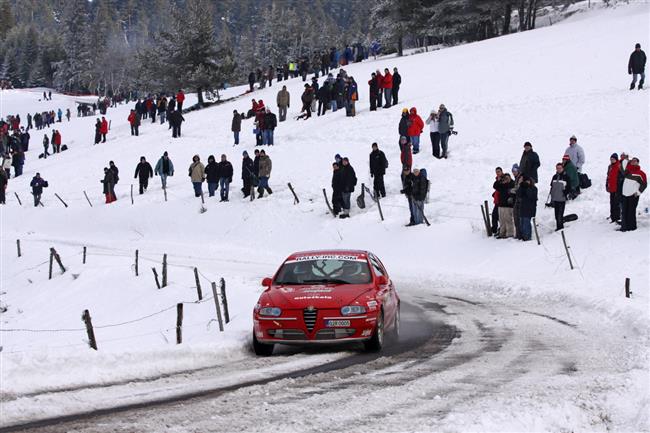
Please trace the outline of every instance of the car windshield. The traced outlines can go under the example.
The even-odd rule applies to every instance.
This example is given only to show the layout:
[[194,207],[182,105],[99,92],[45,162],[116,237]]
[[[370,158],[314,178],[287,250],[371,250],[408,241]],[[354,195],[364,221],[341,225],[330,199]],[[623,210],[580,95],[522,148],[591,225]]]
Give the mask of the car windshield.
[[365,284],[371,282],[371,274],[367,263],[365,259],[358,258],[350,259],[313,259],[297,258],[299,259],[286,261],[276,277],[275,284]]

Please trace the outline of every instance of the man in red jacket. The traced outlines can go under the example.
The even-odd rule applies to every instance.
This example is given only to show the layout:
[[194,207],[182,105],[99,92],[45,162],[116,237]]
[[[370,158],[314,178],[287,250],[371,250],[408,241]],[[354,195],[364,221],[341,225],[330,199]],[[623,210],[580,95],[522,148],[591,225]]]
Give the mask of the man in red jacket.
[[382,98],[384,86],[384,78],[380,71],[381,70],[376,70],[376,79],[378,92],[377,95],[377,107],[380,108],[382,107]]
[[384,72],[383,83],[384,98],[386,102],[383,108],[391,108],[392,93],[393,83],[393,78],[388,68],[385,68]]
[[102,118],[100,130],[100,133],[102,137],[102,142],[104,143],[106,142],[106,138],[108,131],[108,123],[104,116]]
[[610,164],[607,171],[606,190],[610,196],[610,221],[611,223],[620,221],[620,201],[621,203],[620,191],[618,191],[618,182],[620,171],[620,163],[617,153],[613,153],[610,158]]
[[182,112],[182,109],[183,103],[185,99],[185,95],[181,89],[180,88],[176,96],[177,104],[177,110]]
[[135,110],[131,110],[131,111],[127,119],[129,121],[131,128],[131,133],[132,137],[133,135],[137,136],[139,135],[139,131],[140,119],[139,115]]
[[424,127],[424,123],[420,116],[418,115],[415,106],[410,109],[409,119],[408,136],[410,137],[410,141],[413,147],[413,153],[415,154],[419,153],[419,147],[420,135],[422,132]]

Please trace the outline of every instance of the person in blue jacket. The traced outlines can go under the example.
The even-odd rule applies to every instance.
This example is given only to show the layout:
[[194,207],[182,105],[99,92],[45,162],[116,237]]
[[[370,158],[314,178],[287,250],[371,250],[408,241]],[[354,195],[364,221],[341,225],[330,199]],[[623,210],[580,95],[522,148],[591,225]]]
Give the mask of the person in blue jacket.
[[34,197],[34,206],[36,207],[39,205],[42,193],[44,188],[48,187],[48,182],[41,178],[40,173],[36,173],[30,184],[32,188],[32,193]]
[[168,176],[173,176],[174,172],[174,166],[171,159],[169,157],[167,151],[165,151],[162,157],[158,161],[155,167],[154,172],[156,176],[160,176],[163,189],[166,189]]

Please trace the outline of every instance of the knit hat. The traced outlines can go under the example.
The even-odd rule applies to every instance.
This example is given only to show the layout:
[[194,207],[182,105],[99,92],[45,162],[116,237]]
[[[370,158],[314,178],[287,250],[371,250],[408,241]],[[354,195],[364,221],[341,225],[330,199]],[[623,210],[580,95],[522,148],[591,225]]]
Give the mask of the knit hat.
[[570,140],[576,140],[577,142],[577,139],[575,135],[572,135],[570,138]]
[[403,108],[402,111],[402,113],[408,113],[409,111],[409,109],[407,108]]
[[618,160],[618,155],[617,153],[613,153],[610,157],[610,159],[612,158],[616,160]]
[[563,162],[564,161],[570,160],[570,156],[567,154],[565,154],[562,158]]
[[532,147],[532,144],[531,143],[527,141],[527,142],[524,143],[524,147],[528,146]]
[[244,150],[242,154],[244,156],[248,156],[248,154],[246,150]]
[[635,48],[641,48],[641,47],[640,43],[636,43],[635,46]]
[[513,164],[511,171],[519,171],[519,165],[515,163],[516,164]]

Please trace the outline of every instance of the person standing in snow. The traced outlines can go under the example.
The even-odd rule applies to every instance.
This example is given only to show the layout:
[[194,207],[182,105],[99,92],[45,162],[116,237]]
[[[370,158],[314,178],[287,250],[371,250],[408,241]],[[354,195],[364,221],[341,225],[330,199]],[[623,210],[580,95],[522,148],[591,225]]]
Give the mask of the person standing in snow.
[[113,179],[115,186],[119,181],[119,170],[117,166],[115,165],[114,161],[109,161],[109,169],[112,173],[113,175]]
[[62,111],[60,107],[57,112],[57,118],[58,118],[57,122],[61,123],[62,121],[63,112]]
[[535,217],[538,197],[538,191],[534,181],[531,177],[524,174],[517,190],[517,201],[519,204],[519,224],[520,234],[519,239],[523,241],[529,241],[532,237],[532,233],[531,218]]
[[384,182],[384,177],[386,169],[388,166],[388,162],[384,152],[378,149],[378,145],[376,142],[372,144],[372,150],[369,158],[370,174],[373,179],[373,189],[375,197],[380,197],[385,198],[386,194]]
[[2,159],[2,169],[6,174],[7,179],[11,179],[11,174],[12,158],[9,153],[9,151],[6,151]]
[[68,122],[70,121],[71,115],[71,114],[69,107],[66,111],[66,117]]
[[259,157],[259,172],[258,179],[259,177],[258,192],[258,198],[262,198],[265,190],[271,195],[272,191],[268,184],[268,180],[269,180],[272,169],[272,162],[269,156],[267,156],[265,151],[261,149]]
[[412,211],[413,215],[413,225],[418,225],[424,223],[424,203],[428,190],[428,181],[419,168],[414,168],[414,169],[411,175],[411,202],[413,207]]
[[402,136],[400,139],[400,150],[401,148],[400,157],[400,161],[402,166],[408,166],[410,171],[413,162],[411,145],[408,141],[407,137]]
[[430,136],[432,147],[432,153],[435,158],[440,159],[440,135],[438,127],[438,114],[436,110],[431,110],[429,117],[426,119],[425,124],[429,125],[430,131]]
[[239,136],[241,129],[241,124],[242,118],[241,114],[239,114],[237,110],[233,110],[233,117],[231,125],[231,131],[233,132],[234,140],[234,145],[238,145],[239,143]]
[[617,153],[613,153],[610,157],[610,165],[608,166],[606,180],[606,190],[609,194],[610,198],[610,222],[612,223],[620,221],[620,205],[621,201],[620,192],[618,186],[618,182],[621,166]]
[[229,192],[229,186],[232,181],[233,172],[233,168],[232,164],[228,161],[226,155],[222,153],[221,157],[221,161],[217,164],[218,168],[218,172],[220,191],[220,202],[226,202],[230,200],[228,200]]
[[397,66],[396,68],[395,66],[393,70],[392,81],[392,105],[397,105],[398,103],[398,96],[399,90],[401,83],[401,76],[398,72]]
[[566,154],[562,157],[564,172],[566,174],[568,181],[568,188],[567,195],[569,199],[574,199],[580,194],[579,181],[579,175],[577,170],[570,159],[570,155]]
[[8,184],[8,178],[6,173],[5,170],[0,170],[0,204],[6,204],[6,192]]
[[94,145],[95,145],[101,142],[101,126],[102,128],[101,120],[99,119],[96,120],[95,128],[95,132]]
[[255,177],[254,168],[254,163],[252,159],[248,155],[247,151],[243,151],[242,156],[242,170],[241,177],[243,182],[243,186],[241,190],[246,198],[251,194],[253,182]]
[[342,213],[339,218],[350,218],[350,201],[351,195],[354,191],[357,183],[357,179],[354,168],[350,165],[349,160],[346,156],[342,160],[341,174],[342,178],[343,187],[342,198]]
[[393,81],[393,77],[388,68],[385,68],[383,77],[382,84],[384,95],[385,104],[382,108],[390,108],[391,106],[392,97]]
[[116,197],[114,187],[117,181],[116,180],[114,172],[110,169],[105,167],[104,170],[104,178],[100,181],[103,185],[103,192],[105,196],[105,203],[109,204],[116,201]]
[[338,216],[341,212],[343,200],[343,192],[344,186],[341,168],[338,162],[334,162],[332,165],[333,172],[331,186],[332,184],[332,208],[334,216]]
[[140,117],[139,113],[135,110],[131,110],[129,115],[127,119],[129,122],[131,129],[131,135],[134,136],[139,136]]
[[448,150],[448,142],[449,136],[453,133],[454,123],[453,117],[451,113],[447,110],[445,105],[441,104],[439,107],[438,118],[439,123],[438,127],[440,135],[440,142],[442,150],[441,158],[447,158]]
[[205,167],[205,173],[207,185],[208,189],[209,197],[214,197],[215,193],[219,186],[219,168],[215,158],[212,154],[208,158],[208,163]]
[[331,92],[332,92],[330,83],[326,80],[321,87],[320,85],[317,95],[318,102],[317,111],[317,115],[320,116],[325,114],[327,110],[330,105]]
[[[496,187],[492,195],[493,199],[492,222],[491,232],[496,235],[498,232],[499,223],[498,206],[500,198],[499,196],[499,192]],[[495,182],[499,181],[503,175],[503,171],[501,167],[496,167],[495,171],[496,177]]]
[[267,145],[274,145],[274,130],[277,125],[277,118],[275,114],[271,112],[270,108],[267,107],[266,112],[264,115],[264,128],[262,133],[263,135],[263,143]]
[[100,132],[102,137],[102,142],[105,143],[106,141],[106,137],[108,133],[109,127],[108,121],[104,118],[106,117],[102,117],[101,124]]
[[301,112],[302,114],[296,119],[307,119],[311,117],[311,107],[313,100],[314,96],[314,92],[312,88],[309,84],[304,84],[305,89],[301,97],[301,102],[302,100],[303,106]]
[[379,69],[377,69],[375,73],[375,77],[377,84],[378,93],[377,94],[377,100],[376,102],[377,108],[382,108],[382,98],[384,86],[383,84],[384,78]]
[[251,71],[248,76],[249,90],[251,92],[255,91],[254,90],[254,84],[256,80],[256,77],[255,72]]
[[641,170],[639,163],[639,159],[635,157],[631,159],[625,171],[625,176],[622,191],[622,201],[621,232],[632,231],[637,230],[636,211],[640,195],[647,187],[647,177],[645,172]]
[[524,143],[524,150],[522,156],[520,160],[519,167],[521,174],[530,178],[536,183],[538,182],[538,175],[537,170],[540,166],[540,162],[539,157],[537,153],[533,151],[532,144],[528,141]]
[[369,89],[370,111],[377,111],[377,97],[379,89],[378,90],[378,85],[376,77],[376,73],[373,72],[371,75],[371,79],[368,81]]
[[[398,126],[398,131],[400,138],[400,144],[401,142],[401,137],[408,137],[408,132],[410,124],[409,114],[409,110],[405,107],[402,111],[400,119]],[[400,151],[401,149],[401,143],[400,145]]]
[[290,106],[290,94],[287,90],[286,86],[282,86],[282,89],[278,92],[277,97],[277,104],[279,112],[279,121],[281,122],[286,121],[287,111]]
[[160,124],[162,125],[167,121],[166,117],[167,111],[167,99],[164,95],[158,100],[157,107]]
[[150,164],[146,160],[144,156],[141,156],[140,162],[136,167],[134,177],[139,179],[139,194],[143,194],[146,190],[148,186],[148,182],[149,178],[153,178],[153,170]]
[[561,162],[556,165],[556,173],[552,178],[550,185],[551,187],[550,194],[551,204],[554,209],[554,212],[556,224],[556,231],[562,230],[564,227],[564,213],[569,187],[569,180],[564,171],[564,166]]
[[189,175],[191,179],[194,189],[195,197],[201,197],[203,193],[202,184],[205,179],[205,166],[201,163],[200,158],[197,154],[193,156],[193,161],[189,168]]
[[345,101],[346,111],[346,116],[350,117],[354,117],[356,115],[356,111],[355,104],[358,99],[358,87],[356,82],[353,77],[349,77],[347,81],[346,88],[346,97]]
[[34,206],[36,207],[39,205],[42,193],[44,188],[48,187],[48,182],[42,178],[41,179],[40,173],[36,173],[35,177],[32,180],[30,184],[32,188],[32,193],[34,197]]
[[577,139],[575,135],[571,135],[569,145],[565,151],[565,155],[569,155],[571,161],[575,167],[578,172],[580,173],[585,162],[585,156],[583,148],[577,144]]
[[43,143],[44,152],[43,153],[43,157],[46,158],[50,155],[48,151],[49,147],[49,139],[47,135],[48,134],[44,134]]
[[177,111],[181,112],[182,115],[183,104],[185,99],[185,95],[181,88],[179,89],[176,95],[177,107]]
[[638,42],[635,46],[635,49],[630,56],[628,64],[628,73],[633,76],[633,80],[630,85],[630,90],[634,90],[637,79],[637,76],[640,76],[640,82],[639,80],[638,90],[641,90],[643,87],[645,76],[646,55],[642,49],[641,51],[641,46]]
[[620,213],[622,213],[622,190],[625,177],[625,172],[629,163],[629,155],[623,150],[620,155],[619,164],[620,162],[619,172],[617,182],[617,188],[619,201],[619,205]]
[[172,162],[168,155],[168,151],[165,151],[162,157],[158,161],[155,167],[155,175],[160,176],[163,190],[167,188],[167,176],[173,176],[174,172],[174,167]]
[[513,209],[515,198],[513,192],[516,183],[511,178],[510,174],[506,173],[498,180],[494,183],[493,188],[498,192],[499,198],[499,221],[501,226],[497,238],[500,239],[507,238],[515,236],[515,230],[513,216]]
[[424,127],[424,123],[421,118],[417,113],[415,106],[410,109],[409,120],[409,125],[407,131],[407,133],[413,148],[413,154],[419,153],[420,136],[422,132]]
[[185,120],[180,109],[173,112],[169,114],[169,121],[172,128],[172,137],[175,138],[181,137],[181,126],[183,121]]

